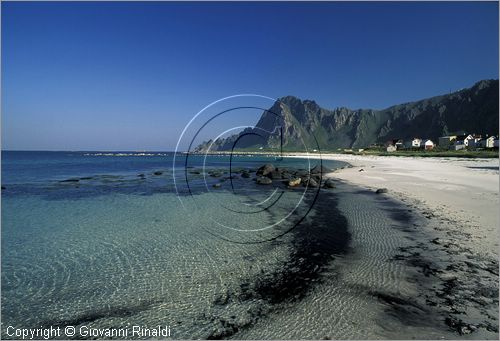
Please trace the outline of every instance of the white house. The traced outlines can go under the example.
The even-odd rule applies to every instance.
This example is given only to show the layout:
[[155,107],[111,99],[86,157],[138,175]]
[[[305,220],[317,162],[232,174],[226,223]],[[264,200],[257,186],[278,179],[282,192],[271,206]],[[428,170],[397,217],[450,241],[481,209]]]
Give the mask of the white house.
[[485,147],[488,148],[492,148],[496,145],[494,145],[496,139],[497,140],[499,139],[495,136],[491,136],[485,139]]
[[463,143],[467,148],[469,145],[469,141],[473,139],[473,136],[469,134],[470,135],[468,135],[463,139]]
[[393,144],[389,144],[386,149],[388,153],[389,152],[395,152],[397,149],[398,148],[394,145]]
[[420,148],[422,141],[420,138],[414,138],[412,141],[412,148]]
[[472,139],[472,135],[458,135],[455,140],[455,145],[461,145],[468,146],[469,140]]
[[425,150],[432,150],[434,147],[434,142],[432,140],[428,139],[427,141],[426,139],[424,146],[425,146]]
[[470,135],[465,135],[457,136],[457,138],[455,144],[462,142],[467,148],[469,146],[469,142],[472,141],[472,143],[471,147],[476,144],[477,141],[481,139],[481,135],[475,135],[468,134]]

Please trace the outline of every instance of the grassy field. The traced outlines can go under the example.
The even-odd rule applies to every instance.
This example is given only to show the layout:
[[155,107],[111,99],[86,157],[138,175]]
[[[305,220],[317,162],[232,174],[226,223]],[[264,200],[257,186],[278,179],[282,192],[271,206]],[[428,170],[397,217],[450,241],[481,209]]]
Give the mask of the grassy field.
[[[410,157],[448,157],[471,158],[499,158],[499,150],[460,150],[456,151],[448,150],[441,150],[437,149],[433,150],[403,150],[392,152],[388,152],[384,149],[366,149],[362,151],[353,151],[347,150],[339,151],[343,154],[362,155],[393,156]],[[328,153],[328,151],[322,151],[322,153]],[[340,153],[336,151],[333,153]]]

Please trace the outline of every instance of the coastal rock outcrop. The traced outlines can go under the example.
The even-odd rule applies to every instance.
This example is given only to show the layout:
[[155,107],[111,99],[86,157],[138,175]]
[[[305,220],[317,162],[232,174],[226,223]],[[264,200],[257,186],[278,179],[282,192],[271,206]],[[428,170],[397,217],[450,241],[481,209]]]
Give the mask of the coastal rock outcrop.
[[272,184],[272,180],[269,178],[264,176],[260,176],[256,179],[256,183],[262,185],[268,185]]
[[277,169],[271,164],[265,164],[265,165],[259,168],[256,173],[259,176],[269,176],[267,175],[275,171]]
[[319,186],[317,181],[313,178],[311,177],[309,178],[308,178],[304,181],[303,182],[304,188],[305,186],[315,188]]
[[332,172],[332,170],[322,165],[317,165],[311,169],[311,174],[315,174],[326,173]]
[[297,178],[289,180],[288,185],[288,186],[293,187],[299,186],[301,183],[301,178]]

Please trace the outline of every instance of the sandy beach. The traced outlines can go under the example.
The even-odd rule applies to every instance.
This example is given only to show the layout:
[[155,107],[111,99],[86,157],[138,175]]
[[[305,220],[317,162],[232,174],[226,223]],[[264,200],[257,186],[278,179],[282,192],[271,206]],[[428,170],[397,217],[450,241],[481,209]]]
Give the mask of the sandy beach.
[[[402,218],[400,227],[389,225],[388,229],[370,230],[368,239],[359,238],[367,229],[367,225],[359,224],[347,216],[353,237],[352,244],[356,250],[368,250],[368,258],[380,245],[369,245],[373,239],[382,243],[399,234],[399,239],[392,241],[391,248],[397,253],[391,258],[385,258],[384,262],[404,265],[399,275],[405,286],[413,282],[414,290],[397,290],[398,299],[381,300],[388,306],[387,313],[405,321],[404,335],[413,334],[410,324],[415,323],[420,329],[426,325],[424,316],[433,316],[431,320],[439,321],[455,333],[455,337],[462,336],[483,339],[498,338],[498,295],[499,159],[423,158],[393,157],[323,154],[321,159],[344,161],[351,165],[325,175],[338,183],[336,191],[341,195],[344,184],[359,188],[358,194],[352,199],[356,202],[363,200],[366,193],[371,193],[371,201],[381,203],[395,202],[396,206],[380,206],[381,211],[388,210],[395,217]],[[373,217],[372,222],[376,221],[378,213],[372,212],[369,216]],[[376,189],[387,189],[383,194],[377,194]],[[443,333],[432,338],[449,338]],[[414,314],[413,309],[424,313]],[[381,322],[382,326],[387,321],[386,317]],[[391,253],[387,249],[384,254]]]
[[499,159],[424,158],[393,157],[348,155],[342,154],[323,154],[321,158],[348,162],[352,166],[327,175],[327,176],[369,189],[376,190],[380,188],[386,188],[389,195],[411,206],[425,215],[431,217],[443,219],[449,222],[445,228],[470,234],[470,238],[463,240],[472,251],[487,257],[498,258],[499,222]]

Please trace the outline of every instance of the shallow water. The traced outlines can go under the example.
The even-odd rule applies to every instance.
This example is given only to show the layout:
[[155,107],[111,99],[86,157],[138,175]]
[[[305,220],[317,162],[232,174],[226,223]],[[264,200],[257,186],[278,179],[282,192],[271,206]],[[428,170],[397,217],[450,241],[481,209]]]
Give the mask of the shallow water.
[[[155,326],[169,325],[175,338],[203,338],[229,335],[242,326],[248,327],[266,313],[274,302],[301,295],[308,285],[290,277],[286,271],[295,265],[297,274],[318,272],[323,256],[315,263],[299,256],[298,240],[293,232],[297,224],[311,209],[317,190],[258,187],[251,179],[231,179],[207,177],[207,186],[200,174],[192,174],[189,195],[180,171],[176,187],[172,180],[171,158],[160,155],[151,157],[165,160],[163,164],[159,160],[138,162],[138,156],[66,155],[50,154],[44,158],[37,155],[30,164],[28,155],[4,155],[3,164],[2,217],[2,300],[3,336],[8,325],[25,328],[52,326],[84,325],[107,328],[131,325]],[[236,162],[234,166],[250,168],[275,159],[259,159]],[[207,169],[224,169],[224,159],[217,156]],[[217,310],[222,302],[230,323],[220,325],[221,318]],[[306,167],[304,163],[293,160],[287,166]],[[291,282],[304,288],[287,290]],[[80,169],[73,164],[79,162],[78,156],[83,160]],[[212,188],[213,183],[221,183],[221,188]],[[275,287],[275,281],[282,281],[281,287]],[[125,158],[133,158],[131,167]],[[268,200],[262,206],[252,204]],[[344,235],[337,237],[344,243]]]
[[[2,158],[2,279],[2,337],[7,339],[6,328],[10,325],[18,328],[63,327],[120,328],[170,326],[172,338],[181,339],[319,339],[498,338],[498,332],[498,272],[492,276],[499,264],[479,259],[477,268],[468,265],[476,259],[466,252],[460,257],[433,242],[439,236],[429,233],[430,222],[385,196],[337,182],[334,190],[304,187],[288,188],[276,179],[271,186],[258,185],[253,180],[255,169],[268,162],[290,169],[307,169],[313,166],[308,160],[240,157],[228,168],[228,157],[209,157],[203,170],[203,158],[180,159],[173,168],[173,154],[161,153],[150,155],[117,153],[3,153]],[[472,320],[481,331],[462,335],[459,328],[446,321],[450,318]],[[449,275],[462,277],[474,284],[450,288]],[[481,300],[475,305],[465,301],[472,289]],[[242,178],[239,169],[251,170],[251,178]],[[329,168],[344,167],[343,163],[323,163]],[[447,271],[456,264],[464,264],[464,270]],[[149,338],[144,336],[128,334],[126,338]],[[473,313],[461,312],[462,306]]]

